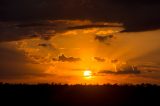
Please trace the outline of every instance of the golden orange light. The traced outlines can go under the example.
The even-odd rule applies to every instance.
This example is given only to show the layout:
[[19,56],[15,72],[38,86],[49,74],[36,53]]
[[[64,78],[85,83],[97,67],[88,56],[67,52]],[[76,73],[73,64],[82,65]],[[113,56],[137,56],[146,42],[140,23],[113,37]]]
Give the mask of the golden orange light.
[[91,77],[92,75],[92,71],[88,70],[84,71],[83,75],[84,73],[84,77]]

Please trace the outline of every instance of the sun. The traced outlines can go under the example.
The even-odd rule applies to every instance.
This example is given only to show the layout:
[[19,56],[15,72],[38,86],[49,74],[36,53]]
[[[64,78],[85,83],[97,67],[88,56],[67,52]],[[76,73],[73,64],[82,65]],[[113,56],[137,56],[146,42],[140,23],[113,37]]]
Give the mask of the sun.
[[85,78],[86,77],[91,77],[92,75],[92,71],[88,70],[85,70],[83,74]]

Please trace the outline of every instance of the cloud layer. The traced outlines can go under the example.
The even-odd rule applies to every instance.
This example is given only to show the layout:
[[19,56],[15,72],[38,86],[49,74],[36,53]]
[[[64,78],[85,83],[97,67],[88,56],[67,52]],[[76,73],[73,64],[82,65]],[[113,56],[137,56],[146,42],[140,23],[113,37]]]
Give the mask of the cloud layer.
[[63,56],[65,55],[63,54],[59,56],[58,61],[67,62],[76,62],[82,60],[80,58],[70,57]]
[[63,19],[61,20],[68,19],[86,19],[96,21],[118,22],[123,23],[126,29],[125,32],[139,31],[150,30],[159,29],[160,27],[160,14],[159,16],[160,8],[160,2],[157,0],[129,0],[131,1],[125,0],[73,0],[69,0],[71,1],[65,0],[33,0],[35,1],[27,0],[20,1],[18,0],[11,1],[9,0],[2,0],[0,4],[0,20],[11,21],[17,21],[46,20],[50,19],[52,20]]
[[[10,41],[14,41],[23,39],[40,38],[45,40],[49,40],[51,37],[56,36],[54,35],[58,33],[62,33],[72,30],[70,31],[80,29],[82,30],[84,29],[95,28],[108,28],[113,27],[118,28],[122,27],[122,25],[118,23],[114,23],[98,22],[93,22],[89,20],[45,20],[39,21],[41,20],[36,20],[35,22],[31,21],[15,22],[0,22],[0,34],[1,34],[0,38],[0,42]],[[105,24],[107,25],[104,25]]]
[[1,47],[0,45],[0,59],[1,57],[0,66],[0,80],[7,79],[23,79],[33,77],[39,77],[50,76],[50,74],[45,73],[45,68],[40,66],[40,65],[37,64],[37,65],[30,63],[30,61],[26,59],[27,58],[23,55],[24,54],[13,49],[9,48]]

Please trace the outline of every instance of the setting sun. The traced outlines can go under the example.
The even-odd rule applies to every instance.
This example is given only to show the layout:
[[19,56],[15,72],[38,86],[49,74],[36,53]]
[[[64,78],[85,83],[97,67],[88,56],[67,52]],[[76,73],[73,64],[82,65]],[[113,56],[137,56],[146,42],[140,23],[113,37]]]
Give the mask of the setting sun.
[[87,71],[83,71],[85,72],[83,73],[85,77],[91,77],[92,76],[92,72],[89,70],[85,70]]

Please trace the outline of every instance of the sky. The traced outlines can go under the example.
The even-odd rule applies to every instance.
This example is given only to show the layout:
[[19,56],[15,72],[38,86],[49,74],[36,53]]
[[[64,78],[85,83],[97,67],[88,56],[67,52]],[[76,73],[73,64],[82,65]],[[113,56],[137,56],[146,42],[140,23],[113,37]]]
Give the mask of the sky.
[[[60,0],[13,0],[15,1],[7,0],[1,0],[0,3],[0,82],[17,83],[51,83],[84,84],[102,84],[109,83],[113,84],[116,83],[120,84],[127,83],[136,84],[143,83],[160,84],[160,13],[160,2],[155,0],[140,0],[142,1],[134,0]],[[83,72],[90,71],[90,75],[85,76]]]

